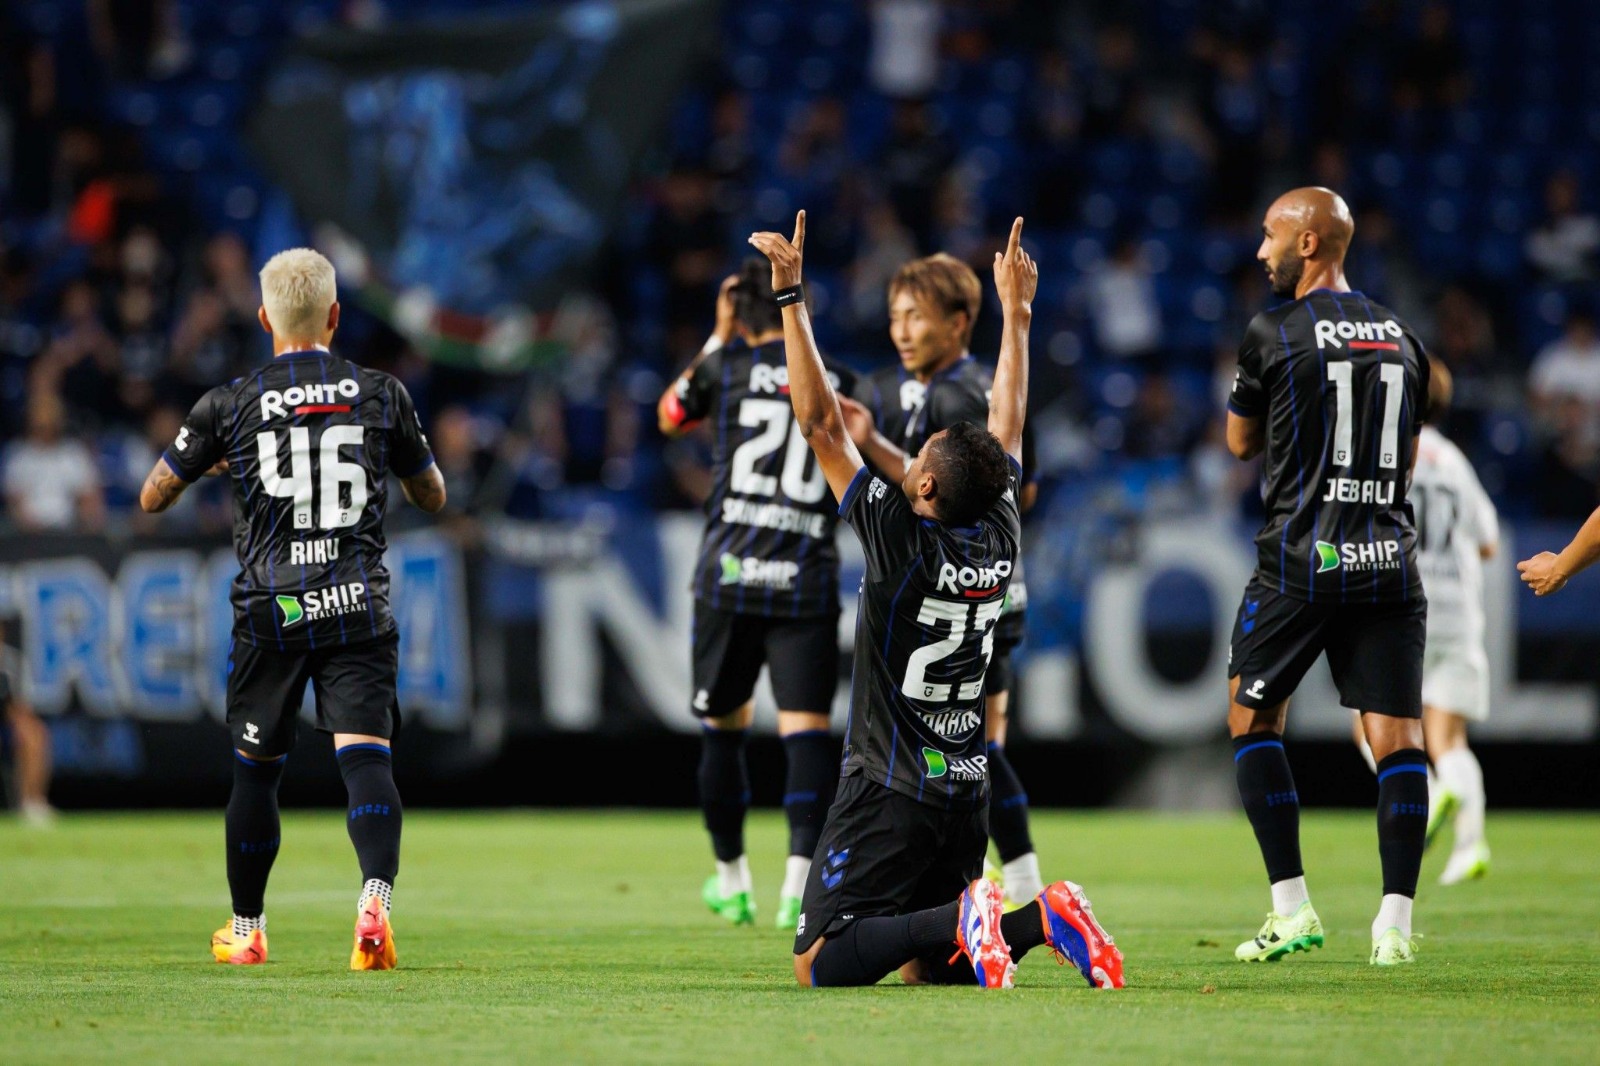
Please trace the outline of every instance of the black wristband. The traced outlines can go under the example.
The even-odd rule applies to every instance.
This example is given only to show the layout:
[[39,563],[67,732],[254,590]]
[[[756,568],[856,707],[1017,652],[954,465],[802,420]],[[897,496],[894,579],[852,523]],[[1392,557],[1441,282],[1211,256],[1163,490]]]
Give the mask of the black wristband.
[[804,298],[803,286],[798,283],[794,285],[774,292],[773,296],[775,301],[780,308],[789,305],[803,302]]

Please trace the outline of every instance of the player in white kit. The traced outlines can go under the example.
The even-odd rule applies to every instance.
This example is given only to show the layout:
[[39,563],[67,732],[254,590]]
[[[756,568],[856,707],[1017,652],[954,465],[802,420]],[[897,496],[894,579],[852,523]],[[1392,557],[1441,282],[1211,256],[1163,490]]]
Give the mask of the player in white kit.
[[[1433,765],[1427,844],[1431,845],[1446,822],[1454,818],[1454,847],[1439,882],[1448,885],[1486,875],[1491,854],[1484,838],[1485,796],[1481,767],[1467,744],[1467,724],[1487,720],[1489,697],[1489,677],[1485,638],[1483,562],[1495,555],[1498,538],[1497,512],[1463,452],[1434,428],[1450,405],[1452,385],[1447,367],[1431,358],[1428,423],[1420,434],[1416,466],[1409,494],[1418,532],[1417,560],[1429,604],[1424,657],[1423,720],[1426,748]],[[1369,765],[1374,765],[1357,722],[1356,735]]]

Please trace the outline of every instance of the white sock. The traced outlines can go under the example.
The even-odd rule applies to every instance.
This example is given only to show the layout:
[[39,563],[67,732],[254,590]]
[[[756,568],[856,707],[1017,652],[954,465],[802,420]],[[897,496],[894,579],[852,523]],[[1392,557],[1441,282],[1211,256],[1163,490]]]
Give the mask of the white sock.
[[751,891],[751,878],[746,855],[730,862],[716,861],[719,883],[719,890],[723,899],[730,898],[738,893]]
[[1455,847],[1460,848],[1476,845],[1484,836],[1485,796],[1481,767],[1472,751],[1465,745],[1442,754],[1435,764],[1440,784],[1460,800],[1460,808],[1454,819]]
[[1409,939],[1411,934],[1413,899],[1399,894],[1384,894],[1379,911],[1372,924],[1372,939],[1377,940],[1390,928],[1398,929],[1402,938]]
[[1036,853],[1029,852],[1004,864],[1003,871],[1006,897],[1016,903],[1025,903],[1037,897],[1044,889]]
[[381,899],[386,910],[392,910],[392,885],[380,879],[373,878],[366,881],[358,899],[358,914],[360,912],[362,905],[369,896],[376,895]]
[[785,876],[780,894],[782,898],[799,898],[803,895],[811,864],[811,860],[803,856],[791,855],[786,859]]
[[264,912],[261,916],[247,917],[236,914],[233,916],[232,927],[235,936],[245,936],[256,929],[264,930],[266,923]]
[[1309,901],[1308,891],[1304,875],[1273,883],[1271,889],[1274,912],[1284,917],[1292,917],[1302,904]]

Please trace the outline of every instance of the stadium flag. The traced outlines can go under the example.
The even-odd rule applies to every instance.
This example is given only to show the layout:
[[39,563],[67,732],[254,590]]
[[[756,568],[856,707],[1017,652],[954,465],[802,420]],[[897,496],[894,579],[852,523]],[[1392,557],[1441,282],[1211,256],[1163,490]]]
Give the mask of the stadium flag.
[[516,15],[419,22],[379,31],[332,30],[301,38],[270,79],[249,125],[250,144],[341,272],[341,287],[441,360],[512,372],[558,353],[561,342],[551,334],[557,305],[582,280],[614,222],[635,169],[657,140],[680,82],[715,37],[715,0],[593,0]]

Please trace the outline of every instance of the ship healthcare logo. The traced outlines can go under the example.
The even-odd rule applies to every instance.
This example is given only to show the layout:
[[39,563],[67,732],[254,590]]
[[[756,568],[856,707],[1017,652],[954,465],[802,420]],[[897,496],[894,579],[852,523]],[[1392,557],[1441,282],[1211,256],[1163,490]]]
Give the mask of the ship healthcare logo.
[[303,621],[314,622],[323,619],[367,610],[366,585],[360,582],[351,582],[325,589],[309,591],[298,596],[286,595],[276,595],[275,600],[283,615],[282,624],[287,628]]
[[988,775],[986,755],[951,759],[937,749],[924,746],[921,751],[926,765],[926,776],[931,779],[941,778],[948,774],[953,780],[969,782],[985,780]]
[[721,575],[719,584],[785,590],[792,589],[799,570],[799,564],[792,561],[777,560],[769,561],[751,557],[741,559],[729,553],[723,553],[720,558]]
[[1318,564],[1316,573],[1321,574],[1342,568],[1349,572],[1368,572],[1399,569],[1401,562],[1401,547],[1398,541],[1390,540],[1373,543],[1345,543],[1337,545],[1319,540],[1315,542]]

